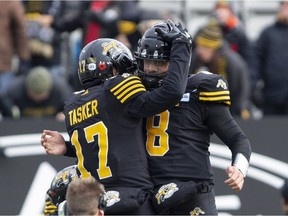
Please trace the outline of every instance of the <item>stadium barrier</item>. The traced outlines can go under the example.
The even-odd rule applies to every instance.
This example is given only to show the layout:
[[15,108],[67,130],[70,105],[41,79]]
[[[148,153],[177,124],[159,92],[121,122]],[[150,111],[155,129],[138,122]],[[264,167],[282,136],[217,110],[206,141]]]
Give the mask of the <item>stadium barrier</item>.
[[[288,178],[288,159],[287,155],[288,151],[287,137],[288,117],[269,117],[259,120],[253,120],[245,121],[238,119],[237,121],[250,140],[253,150],[250,167],[245,182],[244,189],[240,192],[234,192],[223,183],[226,178],[225,169],[230,163],[231,154],[228,148],[215,136],[212,137],[210,150],[211,156],[211,161],[215,177],[216,204],[220,215],[274,215],[281,214],[280,196],[279,189],[282,185],[285,178]],[[41,215],[44,205],[44,197],[53,177],[59,170],[76,162],[74,158],[58,156],[50,156],[46,155],[40,143],[41,134],[43,129],[47,129],[56,130],[60,132],[67,138],[65,131],[65,123],[57,121],[53,119],[21,119],[16,121],[10,120],[3,120],[0,124],[0,169],[1,173],[0,182],[0,215]]]

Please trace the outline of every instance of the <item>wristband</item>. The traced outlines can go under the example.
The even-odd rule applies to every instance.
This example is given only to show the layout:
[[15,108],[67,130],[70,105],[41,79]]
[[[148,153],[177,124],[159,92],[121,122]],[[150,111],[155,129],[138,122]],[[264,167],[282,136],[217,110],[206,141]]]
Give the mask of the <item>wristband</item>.
[[241,172],[244,176],[245,178],[248,170],[249,164],[249,163],[245,156],[243,154],[239,153],[237,153],[235,159],[233,163],[233,166],[237,167]]

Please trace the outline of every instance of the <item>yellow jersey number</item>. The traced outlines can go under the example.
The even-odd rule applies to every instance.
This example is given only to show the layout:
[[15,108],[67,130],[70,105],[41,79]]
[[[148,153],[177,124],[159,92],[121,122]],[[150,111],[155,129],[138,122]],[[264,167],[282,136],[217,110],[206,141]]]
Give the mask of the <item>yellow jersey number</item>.
[[[107,129],[103,122],[99,122],[84,128],[85,137],[88,144],[89,143],[96,141],[94,139],[97,134],[98,140],[99,149],[98,156],[99,160],[97,172],[99,177],[99,179],[104,179],[112,176],[112,174],[111,170],[109,166],[107,166],[108,158],[108,142]],[[77,165],[79,170],[81,174],[81,178],[86,178],[92,175],[91,174],[91,173],[87,171],[85,167],[84,166],[84,159],[81,146],[79,142],[78,136],[78,132],[79,131],[75,130],[72,135],[71,140],[72,145],[74,145],[76,149],[76,154],[78,159],[78,163]]]
[[[146,149],[150,156],[164,156],[169,150],[169,136],[167,132],[169,121],[170,112],[167,110],[163,112],[152,117],[148,117],[147,119],[146,128],[147,132]],[[159,116],[159,122],[156,126],[155,124],[155,118]],[[159,141],[158,145],[156,145],[156,140],[160,140]]]

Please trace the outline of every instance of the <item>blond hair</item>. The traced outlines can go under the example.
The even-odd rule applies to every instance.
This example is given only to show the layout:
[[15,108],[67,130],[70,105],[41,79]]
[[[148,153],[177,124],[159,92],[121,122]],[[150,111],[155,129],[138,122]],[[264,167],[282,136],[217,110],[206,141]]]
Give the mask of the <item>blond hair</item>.
[[68,187],[67,190],[66,196],[67,204],[68,211],[70,215],[93,215],[97,213],[99,209],[98,207],[99,205],[99,201],[100,197],[104,195],[105,191],[103,185],[97,181],[96,181],[94,177],[87,177],[89,178],[81,179],[77,179],[71,182]]

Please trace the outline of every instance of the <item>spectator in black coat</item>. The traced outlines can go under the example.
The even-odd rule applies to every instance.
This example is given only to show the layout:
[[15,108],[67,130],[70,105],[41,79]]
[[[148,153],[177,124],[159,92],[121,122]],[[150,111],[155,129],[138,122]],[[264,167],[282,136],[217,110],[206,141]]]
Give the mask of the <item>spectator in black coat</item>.
[[[262,92],[263,102],[263,107],[264,115],[288,115],[288,51],[288,0],[281,2],[277,15],[277,19],[275,23],[263,30],[256,42],[255,49],[255,61],[253,79],[253,92],[257,92],[257,87],[259,86],[264,88],[259,90]],[[260,81],[264,84],[259,85]]]

